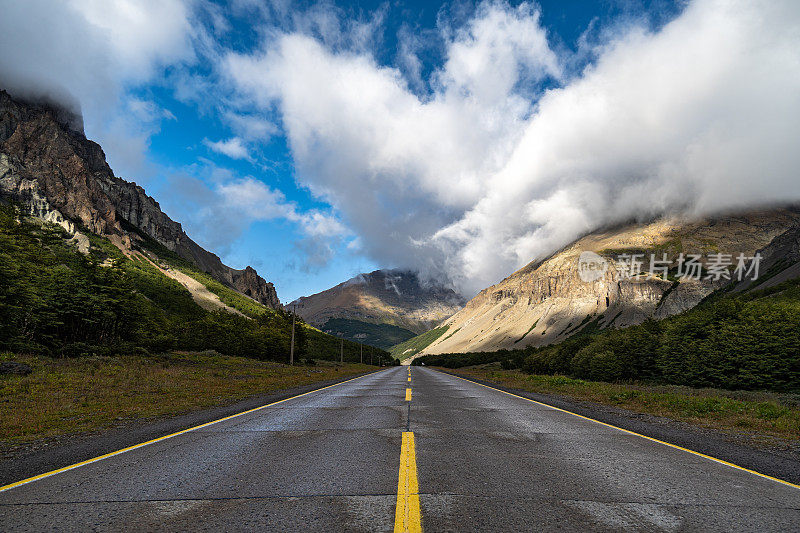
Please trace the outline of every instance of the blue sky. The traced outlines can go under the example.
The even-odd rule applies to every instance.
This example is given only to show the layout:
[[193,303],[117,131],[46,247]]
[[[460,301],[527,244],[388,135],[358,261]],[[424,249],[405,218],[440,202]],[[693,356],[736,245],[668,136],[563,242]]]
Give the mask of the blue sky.
[[[164,121],[159,132],[150,138],[149,159],[165,167],[184,167],[196,163],[199,156],[241,175],[250,175],[283,192],[288,200],[296,202],[303,209],[326,209],[326,204],[295,183],[293,160],[285,138],[279,132],[267,143],[259,145],[253,161],[237,160],[215,152],[202,144],[203,139],[219,140],[233,134],[214,110],[199,110],[197,106],[179,101],[169,87],[152,86],[143,88],[141,94],[179,117],[177,121]],[[237,266],[252,264],[267,278],[275,281],[282,299],[289,300],[328,288],[360,272],[403,265],[381,264],[380,260],[347,249],[346,243],[337,244],[330,260],[323,265],[307,264],[308,260],[296,243],[304,238],[294,225],[279,219],[253,222],[241,235],[222,250],[224,261]],[[577,41],[592,24],[600,26],[611,23],[618,17],[650,17],[653,24],[662,23],[676,13],[674,3],[599,2],[595,1],[573,2],[548,1],[539,3],[543,24],[552,34],[553,41],[573,49],[577,48]],[[336,2],[341,15],[351,19],[366,18],[377,12],[384,12],[376,49],[371,50],[380,63],[391,66],[396,64],[398,33],[404,28],[420,33],[437,31],[437,18],[451,10],[463,10],[461,17],[474,10],[474,6],[431,2]],[[254,25],[249,13],[241,17],[227,10],[225,14],[232,26],[220,42],[231,49],[246,53],[258,48],[260,27]],[[162,202],[165,209],[179,220],[184,219],[182,211],[168,196],[159,194],[161,183],[147,186]],[[442,63],[441,51],[434,48],[440,43],[433,42],[425,60],[428,72]],[[203,230],[187,225],[190,235],[201,235]],[[309,9],[314,3],[304,1],[297,10]],[[262,27],[270,27],[269,21],[261,21]],[[198,64],[198,71],[203,73],[207,68]],[[206,242],[217,249],[218,242]]]
[[[755,123],[764,138],[793,131],[785,110],[796,104],[785,90],[798,82],[794,61],[797,36],[790,28],[800,18],[793,2],[665,1],[413,2],[330,2],[167,0],[34,0],[11,7],[0,27],[0,81],[13,92],[47,92],[81,104],[88,136],[101,143],[116,174],[143,185],[190,236],[238,269],[250,264],[275,285],[282,302],[326,289],[360,272],[381,268],[410,268],[454,286],[467,296],[601,224],[676,209],[710,210],[784,196],[797,158],[789,147],[748,137]],[[736,159],[746,145],[753,155],[777,156],[773,187],[752,187],[752,163]]]

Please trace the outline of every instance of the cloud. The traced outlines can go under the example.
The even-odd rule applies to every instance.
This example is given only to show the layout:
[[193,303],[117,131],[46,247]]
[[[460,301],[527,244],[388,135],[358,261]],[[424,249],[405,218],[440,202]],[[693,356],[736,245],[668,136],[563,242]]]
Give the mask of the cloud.
[[128,98],[127,89],[153,79],[165,66],[196,60],[193,44],[198,28],[192,25],[195,2],[179,0],[67,0],[28,0],[5,3],[0,23],[0,86],[18,97],[51,99],[83,115],[87,135],[102,143],[113,167],[125,175],[143,172],[149,136],[154,131],[152,116],[142,123],[138,114],[129,111],[146,111]]
[[335,249],[350,232],[332,213],[315,209],[303,210],[294,202],[288,201],[282,192],[251,176],[241,177],[229,170],[215,165],[208,160],[171,174],[168,184],[168,210],[177,213],[191,235],[204,246],[223,254],[228,254],[236,240],[244,234],[253,223],[261,221],[285,221],[297,227],[300,236],[295,243],[295,248],[303,259],[300,268],[305,272],[311,272],[323,267],[333,257]]
[[206,139],[203,140],[203,144],[213,151],[227,156],[233,159],[251,160],[250,153],[240,137],[234,137],[227,140],[213,141]]
[[191,40],[191,15],[189,3],[179,0],[68,0],[67,4],[84,18],[88,26],[94,29],[103,40],[111,59],[124,67],[123,71],[126,77],[142,80],[151,78],[157,68],[181,60],[191,60],[194,56],[194,49]]
[[298,182],[338,210],[369,256],[386,265],[413,268],[452,280],[465,294],[475,292],[532,260],[540,258],[597,226],[633,217],[647,217],[670,210],[698,212],[800,198],[800,153],[794,145],[800,136],[800,35],[800,5],[792,1],[696,0],[656,32],[636,25],[619,28],[587,53],[585,41],[580,52],[596,59],[584,71],[572,72],[569,66],[581,62],[552,50],[536,9],[527,3],[514,8],[500,2],[482,3],[467,24],[455,29],[442,26],[446,60],[426,79],[431,92],[420,95],[419,69],[406,57],[403,71],[379,63],[371,53],[357,47],[332,46],[310,32],[294,31],[270,38],[255,53],[228,53],[221,67],[240,94],[266,111],[276,106],[294,158]]
[[[458,1],[440,11],[436,30],[401,27],[392,65],[382,44],[390,4],[364,16],[322,2],[300,11],[285,1],[237,0],[227,7],[202,0],[32,0],[7,3],[0,21],[0,84],[14,94],[55,99],[84,114],[87,134],[101,142],[113,167],[123,176],[156,175],[146,156],[151,136],[174,114],[156,104],[147,84],[168,86],[177,99],[219,119],[228,131],[204,145],[231,158],[253,161],[274,138],[285,134],[298,186],[331,209],[302,209],[268,184],[201,162],[170,177],[174,199],[210,246],[225,248],[256,220],[286,220],[304,235],[298,245],[311,271],[328,262],[341,242],[387,267],[411,268],[450,281],[469,295],[530,261],[542,257],[589,230],[610,222],[674,211],[693,213],[800,198],[798,137],[800,109],[800,5],[790,0],[693,0],[670,22],[654,30],[635,18],[587,28],[574,53],[553,42],[533,3],[513,7],[501,1],[483,2],[473,9]],[[227,15],[252,21],[260,46],[225,49],[237,40],[225,36],[236,29]]]
[[225,122],[229,124],[234,133],[248,141],[259,141],[263,143],[268,143],[271,137],[279,133],[279,128],[273,123],[259,116],[238,114],[230,111],[226,111],[223,116]]

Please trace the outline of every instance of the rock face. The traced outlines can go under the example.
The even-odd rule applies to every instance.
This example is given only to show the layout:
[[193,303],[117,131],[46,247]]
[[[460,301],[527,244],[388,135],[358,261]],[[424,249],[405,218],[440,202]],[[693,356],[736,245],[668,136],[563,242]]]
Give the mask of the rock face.
[[272,283],[266,282],[263,278],[258,275],[256,270],[248,265],[244,270],[238,271],[234,271],[232,278],[233,287],[241,293],[275,309],[281,307],[276,292]]
[[371,273],[359,275],[328,290],[306,297],[302,297],[291,304],[297,305],[297,313],[311,324],[321,328],[330,318],[342,318],[377,324],[392,324],[419,334],[427,331],[460,309],[464,304],[464,299],[452,290],[441,286],[422,283],[416,273],[396,270],[378,270]]
[[[649,318],[660,319],[686,310],[696,305],[706,296],[729,282],[723,279],[680,280],[673,274],[680,252],[702,254],[706,264],[709,253],[753,254],[760,249],[763,256],[762,269],[776,263],[778,257],[786,258],[792,250],[798,255],[800,210],[787,208],[714,217],[697,220],[665,219],[643,225],[631,225],[598,231],[584,237],[542,261],[530,263],[501,282],[482,291],[461,310],[445,322],[449,327],[447,334],[427,347],[422,353],[451,353],[520,348],[557,342],[587,328],[623,327],[640,323]],[[667,278],[645,274],[627,279],[616,265],[620,258],[642,252],[646,257],[645,271],[649,270],[650,252],[672,259],[670,274]],[[595,252],[606,261],[607,270],[594,281],[586,282],[579,275],[578,260],[583,251]],[[792,261],[785,258],[780,267],[787,267]]]
[[223,264],[218,256],[202,248],[187,236],[180,224],[170,219],[155,200],[146,194],[142,187],[114,176],[99,145],[89,140],[64,121],[64,114],[51,106],[21,103],[0,89],[0,193],[28,208],[29,214],[60,225],[73,234],[83,229],[108,237],[115,237],[114,242],[128,243],[137,236],[126,228],[128,224],[194,264],[221,282],[274,309],[280,306],[274,287],[249,267],[243,270],[233,269]]

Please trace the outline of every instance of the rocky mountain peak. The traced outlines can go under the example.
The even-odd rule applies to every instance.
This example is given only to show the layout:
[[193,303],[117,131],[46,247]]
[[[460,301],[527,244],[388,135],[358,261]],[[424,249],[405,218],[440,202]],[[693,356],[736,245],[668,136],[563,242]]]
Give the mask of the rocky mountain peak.
[[[769,269],[780,259],[793,266],[784,275],[800,275],[798,260],[798,228],[800,224],[800,211],[793,206],[724,214],[694,219],[675,217],[665,218],[642,224],[628,224],[596,231],[574,242],[545,259],[530,263],[500,282],[482,291],[461,310],[446,321],[448,335],[438,339],[423,350],[423,354],[499,350],[555,343],[582,331],[636,325],[650,318],[659,319],[689,310],[714,291],[726,285],[730,281],[703,276],[698,279],[686,279],[675,275],[675,262],[681,253],[701,256],[704,270],[714,253],[751,256],[760,251],[763,258],[762,268]],[[627,278],[618,268],[619,259],[641,253],[644,260],[652,254],[659,259],[665,254],[670,261],[668,276],[644,274]],[[595,280],[582,279],[579,270],[580,258],[585,251],[594,254],[608,266]],[[775,281],[786,277],[776,276]]]
[[59,110],[45,103],[27,103],[11,97],[7,92],[0,90],[0,194],[27,207],[29,214],[60,225],[72,234],[84,229],[103,236],[112,237],[112,241],[121,245],[140,238],[137,233],[148,236],[185,259],[192,262],[219,281],[274,309],[280,306],[274,286],[259,276],[253,268],[237,270],[224,265],[218,256],[204,249],[187,236],[180,224],[168,217],[153,198],[147,195],[142,187],[115,176],[107,162],[102,148],[85,137],[82,132],[69,128],[69,122]]
[[424,333],[460,309],[465,301],[461,296],[451,289],[436,283],[420,279],[418,273],[402,270],[377,270],[372,272],[360,274],[325,291],[306,297],[302,297],[294,302],[300,315],[311,324],[321,327],[330,319],[348,319],[374,324],[388,324],[401,327],[415,333]]

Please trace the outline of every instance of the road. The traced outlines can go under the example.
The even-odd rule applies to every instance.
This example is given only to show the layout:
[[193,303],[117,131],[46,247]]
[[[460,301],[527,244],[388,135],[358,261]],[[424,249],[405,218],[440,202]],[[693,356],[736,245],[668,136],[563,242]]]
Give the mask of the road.
[[788,531],[800,529],[800,489],[556,409],[430,369],[395,367],[267,406],[14,487],[0,491],[0,531],[180,530],[191,531],[386,531],[422,528],[426,531]]

